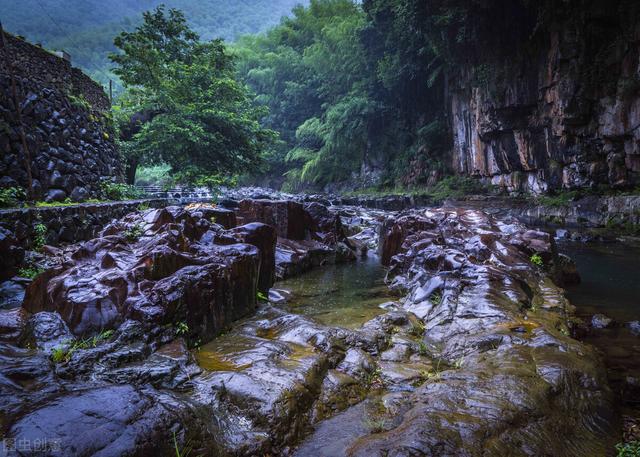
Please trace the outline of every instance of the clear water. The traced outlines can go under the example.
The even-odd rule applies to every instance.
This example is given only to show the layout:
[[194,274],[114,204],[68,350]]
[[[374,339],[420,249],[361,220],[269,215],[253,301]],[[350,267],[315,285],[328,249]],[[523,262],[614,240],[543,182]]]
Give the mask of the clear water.
[[384,312],[378,305],[391,300],[391,296],[384,282],[385,270],[376,256],[372,255],[364,259],[360,259],[356,262],[322,267],[300,276],[276,283],[275,288],[284,289],[291,292],[291,296],[286,304],[278,305],[290,312],[304,315],[314,319],[327,326],[335,326],[347,328],[357,328],[367,321]]
[[628,378],[640,379],[640,335],[634,335],[624,323],[634,320],[640,320],[640,246],[626,243],[563,243],[559,246],[561,251],[574,259],[582,278],[581,284],[567,288],[567,295],[579,315],[589,322],[593,314],[601,313],[616,320],[619,325],[592,332],[582,339],[599,349],[604,356],[610,385],[619,398],[622,413],[631,417],[640,418],[640,398],[635,398],[635,394],[629,391],[626,385]]
[[621,322],[625,322],[640,319],[640,247],[621,243],[575,243],[566,242],[559,245],[560,251],[568,255],[575,260],[582,279],[581,284],[567,288],[568,297],[577,308],[578,314],[586,317],[600,312]]

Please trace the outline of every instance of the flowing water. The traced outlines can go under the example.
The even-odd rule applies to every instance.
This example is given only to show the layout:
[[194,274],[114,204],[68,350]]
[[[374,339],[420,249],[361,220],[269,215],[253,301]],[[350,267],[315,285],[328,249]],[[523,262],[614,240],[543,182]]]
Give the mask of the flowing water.
[[583,339],[601,350],[605,357],[610,383],[620,398],[624,413],[637,417],[640,410],[640,398],[635,398],[634,389],[629,389],[629,383],[640,383],[640,335],[633,334],[626,324],[631,321],[640,320],[640,246],[626,243],[586,243],[568,242],[559,244],[560,251],[572,257],[576,263],[582,279],[581,284],[567,288],[567,296],[576,307],[577,314],[588,322],[594,314],[601,313],[613,319],[618,323],[610,328],[593,331]]
[[[274,287],[287,297],[287,302],[276,305],[288,312],[303,315],[329,327],[357,328],[369,320],[385,312],[379,305],[390,300],[391,296],[384,282],[385,270],[377,257],[373,255],[353,263],[324,266],[297,277],[278,282]],[[264,350],[265,341],[274,337],[267,334],[250,335],[232,330],[204,345],[194,353],[200,366],[208,371],[238,371],[251,366],[251,360],[261,356],[260,352]],[[292,345],[292,351],[287,359],[295,361],[310,354],[311,348]],[[255,320],[260,320],[264,316],[255,316],[237,324],[235,329]]]
[[289,312],[305,315],[325,325],[352,328],[356,328],[385,311],[379,305],[392,299],[384,282],[385,270],[376,256],[371,255],[356,262],[322,267],[300,276],[276,283],[275,288],[289,291],[291,295],[282,307]]

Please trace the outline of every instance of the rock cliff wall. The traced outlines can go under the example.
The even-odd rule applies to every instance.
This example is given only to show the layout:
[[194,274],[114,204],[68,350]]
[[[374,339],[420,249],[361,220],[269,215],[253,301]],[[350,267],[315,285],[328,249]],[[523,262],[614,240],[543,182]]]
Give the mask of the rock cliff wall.
[[539,193],[550,190],[592,187],[629,188],[640,182],[640,8],[637,3],[625,1],[612,2],[575,0],[558,1],[549,0],[535,3],[512,2],[486,20],[494,26],[486,28],[486,40],[480,40],[478,52],[463,59],[448,76],[447,88],[453,141],[452,161],[455,172],[480,177],[509,190]]
[[[28,175],[18,113],[20,111],[28,151],[31,159],[29,164],[33,180],[34,198],[50,201],[61,201],[69,198],[75,201],[80,201],[94,196],[98,190],[101,178],[112,177],[121,180],[122,170],[109,117],[110,103],[101,86],[63,59],[43,49],[7,34],[5,46],[0,49],[0,187],[28,187]],[[15,97],[12,83],[11,72],[15,82]]]

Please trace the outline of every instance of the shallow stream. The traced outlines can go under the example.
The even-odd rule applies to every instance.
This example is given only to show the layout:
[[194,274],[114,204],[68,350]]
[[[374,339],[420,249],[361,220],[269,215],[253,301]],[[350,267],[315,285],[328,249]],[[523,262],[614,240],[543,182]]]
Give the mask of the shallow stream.
[[324,266],[298,277],[276,283],[275,288],[289,291],[291,295],[283,307],[286,311],[307,316],[327,326],[335,327],[356,328],[385,311],[379,305],[391,299],[388,289],[384,282],[385,270],[377,256],[371,255],[354,263]]
[[636,418],[640,417],[640,398],[636,398],[640,380],[640,334],[634,334],[628,326],[628,322],[640,320],[640,245],[631,245],[627,243],[612,243],[594,242],[590,243],[564,242],[559,245],[559,250],[575,260],[582,280],[580,284],[567,288],[567,295],[579,316],[589,322],[594,314],[603,314],[615,320],[615,324],[609,328],[593,330],[582,339],[597,347],[604,355],[611,387],[615,390],[620,400],[623,414],[628,414]]

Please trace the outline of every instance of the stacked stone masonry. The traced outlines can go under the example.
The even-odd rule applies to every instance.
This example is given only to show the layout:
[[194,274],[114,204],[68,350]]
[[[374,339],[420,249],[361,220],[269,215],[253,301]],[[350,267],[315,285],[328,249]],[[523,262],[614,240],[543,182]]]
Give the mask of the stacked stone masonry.
[[[5,47],[0,49],[0,144],[0,188],[15,187],[26,188],[29,183],[21,132],[21,127],[25,134],[27,147],[31,160],[30,166],[33,179],[33,190],[35,198],[49,201],[62,201],[68,198],[74,201],[81,201],[97,195],[101,180],[107,178],[122,179],[122,169],[109,114],[110,102],[101,86],[63,59],[39,47],[7,34]],[[21,114],[22,126],[19,121],[18,110]],[[14,98],[13,81],[16,89]]]

